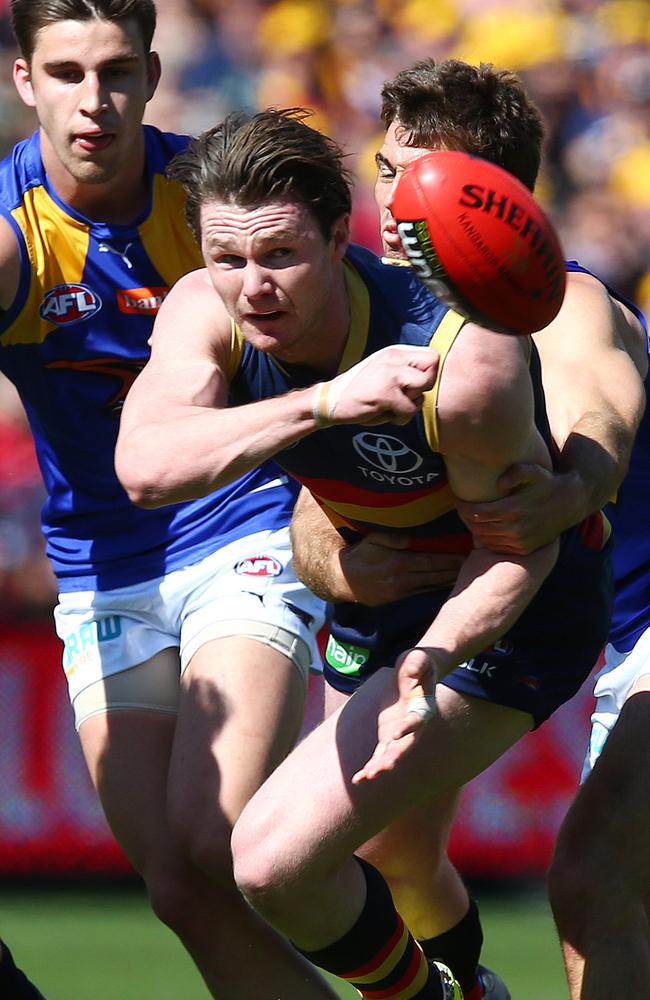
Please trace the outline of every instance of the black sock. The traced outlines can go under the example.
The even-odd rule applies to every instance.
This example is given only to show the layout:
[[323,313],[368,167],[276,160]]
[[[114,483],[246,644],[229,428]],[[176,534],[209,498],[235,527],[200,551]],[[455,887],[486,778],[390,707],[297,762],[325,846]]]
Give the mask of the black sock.
[[2,956],[0,960],[0,996],[5,1000],[44,1000],[41,994],[20,969],[16,967],[10,951],[6,944],[2,940]]
[[483,941],[483,936],[477,903],[471,898],[469,909],[459,923],[445,932],[432,938],[418,941],[427,959],[440,961],[450,968],[464,993],[469,993],[476,983],[476,971]]
[[379,996],[401,1000],[407,996],[413,1000],[442,1000],[443,990],[439,972],[429,966],[418,945],[405,927],[395,908],[388,886],[378,871],[366,862],[356,858],[363,870],[367,887],[366,903],[356,923],[344,936],[331,945],[316,951],[301,951],[312,963],[351,983],[364,996]]

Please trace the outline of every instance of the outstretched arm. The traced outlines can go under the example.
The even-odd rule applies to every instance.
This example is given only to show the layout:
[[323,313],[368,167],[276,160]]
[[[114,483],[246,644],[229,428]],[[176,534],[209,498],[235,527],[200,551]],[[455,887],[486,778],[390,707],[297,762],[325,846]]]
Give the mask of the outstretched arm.
[[485,545],[502,552],[527,553],[544,544],[601,507],[614,496],[626,472],[635,435],[645,407],[644,379],[647,368],[646,334],[635,314],[612,298],[601,283],[588,274],[569,273],[566,298],[558,317],[534,338],[541,356],[544,387],[552,433],[561,453],[555,473],[529,463],[515,465],[502,476],[498,484],[508,495],[503,499],[483,504],[459,504],[459,512],[475,535]]
[[[555,541],[529,555],[504,556],[478,546],[467,556],[452,592],[416,647],[403,655],[396,671],[397,695],[380,717],[377,749],[370,760],[354,777],[355,783],[372,779],[396,766],[434,710],[435,684],[439,679],[495,641],[514,624],[539,589],[557,559],[558,545]],[[520,344],[509,338],[470,326],[465,328],[447,361],[439,394],[440,442],[451,485],[456,495],[473,502],[500,496],[498,481],[504,469],[518,460],[550,468],[549,454],[534,425],[532,391]]]
[[426,348],[393,346],[376,353],[348,371],[310,387],[237,407],[228,407],[228,391],[231,356],[231,321],[204,271],[196,271],[179,281],[167,298],[157,318],[152,339],[152,357],[134,383],[125,402],[116,452],[116,472],[133,502],[144,507],[156,507],[202,496],[236,479],[285,447],[329,424],[346,423],[374,424],[387,422],[406,423],[422,406],[423,395],[434,383],[437,355]]

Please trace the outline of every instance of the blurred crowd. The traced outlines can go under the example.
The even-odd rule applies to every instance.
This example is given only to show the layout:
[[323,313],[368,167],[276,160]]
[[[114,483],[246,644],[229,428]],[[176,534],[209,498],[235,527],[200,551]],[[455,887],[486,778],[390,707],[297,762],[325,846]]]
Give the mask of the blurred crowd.
[[[547,130],[546,158],[536,194],[557,225],[567,258],[577,259],[650,312],[650,0],[224,0],[157,0],[159,20],[155,43],[163,62],[163,80],[145,119],[165,130],[197,133],[233,110],[303,106],[314,110],[313,124],[336,137],[348,152],[356,178],[353,235],[356,241],[378,250],[377,223],[372,196],[374,154],[380,143],[379,99],[382,82],[421,57],[460,58],[473,63],[486,62],[518,72],[543,113]],[[42,489],[19,405],[5,386],[0,388],[0,614],[49,612],[54,586],[44,563],[35,510],[42,500]],[[0,0],[0,155],[34,129],[33,114],[19,103],[10,79],[15,53],[5,0]]]

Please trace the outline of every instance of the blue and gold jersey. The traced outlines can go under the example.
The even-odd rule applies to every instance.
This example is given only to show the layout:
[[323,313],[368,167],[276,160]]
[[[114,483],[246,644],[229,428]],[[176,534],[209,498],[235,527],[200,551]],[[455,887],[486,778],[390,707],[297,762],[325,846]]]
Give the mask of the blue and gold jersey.
[[[471,548],[471,535],[457,515],[442,456],[438,449],[437,404],[438,387],[447,355],[465,319],[438,301],[418,280],[411,269],[391,266],[360,247],[351,247],[346,258],[346,278],[351,306],[351,331],[339,369],[341,373],[377,350],[395,343],[431,347],[441,355],[436,386],[426,394],[423,410],[405,426],[390,424],[374,427],[344,425],[329,428],[307,437],[277,455],[277,461],[309,489],[345,538],[378,530],[410,534],[415,548],[464,553]],[[235,330],[238,369],[230,386],[235,401],[264,398],[319,381],[314,371],[281,365],[269,356],[253,350]],[[532,371],[539,427],[550,447],[550,439],[543,406],[537,356],[530,342]]]
[[296,490],[272,463],[200,501],[143,511],[130,503],[114,472],[114,452],[122,403],[131,384],[149,357],[148,340],[158,308],[173,283],[184,274],[203,265],[200,252],[185,222],[182,188],[164,176],[169,161],[189,140],[145,126],[146,167],[150,183],[150,201],[140,218],[130,225],[108,225],[88,220],[63,203],[51,187],[43,167],[38,133],[19,144],[0,165],[0,210],[16,232],[21,262],[20,286],[14,305],[0,316],[0,369],[17,387],[28,416],[47,493],[42,515],[47,551],[62,590],[109,589],[143,581],[181,567],[235,538],[288,523]]

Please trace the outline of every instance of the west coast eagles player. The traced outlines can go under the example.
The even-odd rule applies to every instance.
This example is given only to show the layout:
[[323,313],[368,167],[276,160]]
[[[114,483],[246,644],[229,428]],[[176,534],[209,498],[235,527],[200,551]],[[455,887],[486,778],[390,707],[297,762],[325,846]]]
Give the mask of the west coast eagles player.
[[160,78],[159,58],[151,48],[156,16],[153,0],[12,0],[12,22],[21,53],[14,66],[14,80],[23,101],[35,110],[40,128],[0,165],[0,369],[15,383],[27,411],[48,495],[42,520],[48,554],[60,588],[55,624],[65,647],[64,664],[84,755],[113,832],[146,883],[154,912],[179,935],[214,997],[253,1000],[265,995],[326,999],[335,995],[310,965],[248,908],[233,883],[229,841],[231,828],[247,798],[291,747],[300,728],[307,671],[317,660],[314,637],[325,607],[294,576],[287,528],[296,491],[274,466],[251,470],[223,489],[162,511],[143,511],[130,504],[114,473],[114,449],[124,396],[149,354],[148,340],[157,310],[172,283],[202,262],[184,220],[182,191],[165,177],[166,165],[188,140],[142,125],[143,114]]

